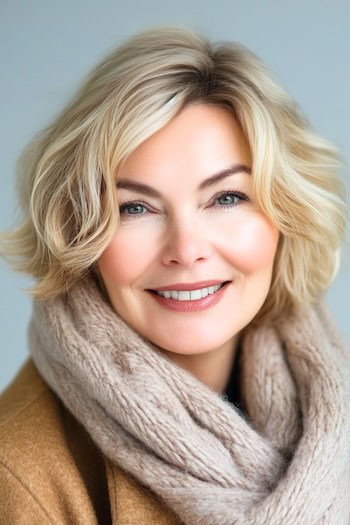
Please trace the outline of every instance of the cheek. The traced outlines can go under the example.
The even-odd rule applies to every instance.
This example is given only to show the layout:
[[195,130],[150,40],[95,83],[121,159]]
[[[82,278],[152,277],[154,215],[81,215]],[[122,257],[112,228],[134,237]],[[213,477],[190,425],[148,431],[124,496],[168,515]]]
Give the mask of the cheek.
[[120,232],[114,237],[109,245],[103,253],[99,260],[99,268],[104,280],[112,282],[121,286],[130,284],[143,274],[152,261],[155,256],[155,251],[154,246],[158,246],[150,241],[149,236],[140,235],[130,232]]
[[226,244],[230,247],[227,251],[227,255],[231,260],[233,265],[240,269],[246,274],[252,274],[260,270],[264,270],[272,266],[276,252],[279,236],[279,232],[265,216],[256,215],[241,222],[234,230],[227,230]]

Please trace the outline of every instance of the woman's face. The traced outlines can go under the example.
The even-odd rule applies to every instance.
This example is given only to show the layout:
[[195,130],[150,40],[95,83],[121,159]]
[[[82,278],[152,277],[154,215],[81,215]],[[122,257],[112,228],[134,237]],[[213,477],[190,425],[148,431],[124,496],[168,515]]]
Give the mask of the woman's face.
[[[279,234],[278,230],[264,214],[253,199],[249,148],[236,121],[229,111],[219,107],[199,104],[187,107],[167,125],[144,142],[133,152],[118,171],[118,199],[121,215],[117,232],[99,260],[99,269],[114,309],[134,330],[162,349],[179,354],[200,354],[232,344],[238,334],[255,316],[263,304],[269,290]],[[219,291],[209,287],[226,283]],[[157,294],[155,290],[162,290],[166,297]]]

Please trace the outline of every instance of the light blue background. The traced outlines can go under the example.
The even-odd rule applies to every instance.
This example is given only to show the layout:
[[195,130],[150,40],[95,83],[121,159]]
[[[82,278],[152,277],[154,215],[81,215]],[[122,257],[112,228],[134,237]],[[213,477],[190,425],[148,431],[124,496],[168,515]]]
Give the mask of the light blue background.
[[[0,231],[13,225],[16,202],[14,192],[15,161],[25,143],[61,109],[83,76],[107,51],[137,31],[158,24],[177,24],[186,25],[203,32],[215,40],[233,40],[240,41],[259,55],[271,69],[277,79],[302,107],[316,130],[336,143],[341,149],[348,163],[350,156],[349,132],[350,114],[350,4],[349,0],[278,1],[240,0],[208,2],[189,0],[179,0],[175,2],[135,0],[122,1],[63,0],[59,2],[12,0],[0,5],[1,117],[0,121],[1,151]],[[22,290],[31,281],[13,272],[0,261],[0,390],[7,384],[27,355],[26,332],[30,311],[30,301]],[[350,341],[349,305],[350,287],[350,248],[347,240],[340,271],[327,297],[327,302],[348,345]],[[349,189],[348,176],[344,170],[344,178]]]

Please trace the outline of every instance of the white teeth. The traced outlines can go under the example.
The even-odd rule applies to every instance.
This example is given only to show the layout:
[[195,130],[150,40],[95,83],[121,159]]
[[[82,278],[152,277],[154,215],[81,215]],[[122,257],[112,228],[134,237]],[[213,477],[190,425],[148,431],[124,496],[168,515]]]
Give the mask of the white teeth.
[[190,291],[179,291],[178,294],[178,300],[181,301],[186,301],[190,300]]
[[198,290],[194,290],[190,292],[190,299],[193,300],[197,300],[202,298],[202,294],[200,289]]
[[203,288],[189,291],[185,290],[181,291],[157,291],[156,293],[161,296],[167,298],[171,298],[176,300],[183,301],[198,300],[207,296],[214,293],[221,288],[221,284],[216,285]]

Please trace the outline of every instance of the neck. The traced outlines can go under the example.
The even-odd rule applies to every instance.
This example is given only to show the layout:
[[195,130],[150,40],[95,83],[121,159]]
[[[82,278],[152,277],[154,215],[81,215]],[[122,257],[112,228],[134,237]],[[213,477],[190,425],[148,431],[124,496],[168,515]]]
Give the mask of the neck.
[[179,354],[160,349],[167,357],[180,366],[188,371],[200,381],[208,386],[212,390],[219,393],[223,393],[228,385],[239,340],[239,333],[235,337],[219,348],[202,354],[193,354],[189,355]]

